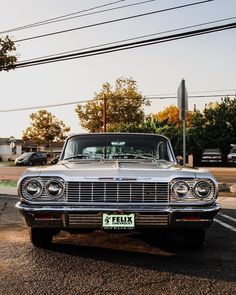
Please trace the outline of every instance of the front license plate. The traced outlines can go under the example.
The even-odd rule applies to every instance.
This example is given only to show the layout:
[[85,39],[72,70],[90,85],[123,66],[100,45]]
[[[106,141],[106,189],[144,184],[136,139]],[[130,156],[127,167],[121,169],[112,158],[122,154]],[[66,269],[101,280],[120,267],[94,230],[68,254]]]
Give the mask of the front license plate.
[[106,229],[133,229],[135,226],[135,214],[108,214],[104,213],[103,215],[102,222],[102,227]]

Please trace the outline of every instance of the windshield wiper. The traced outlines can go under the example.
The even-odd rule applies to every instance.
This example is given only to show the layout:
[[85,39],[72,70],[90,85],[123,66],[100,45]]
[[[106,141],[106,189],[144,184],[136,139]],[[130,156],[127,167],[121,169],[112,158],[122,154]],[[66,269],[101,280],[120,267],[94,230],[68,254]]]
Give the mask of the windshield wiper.
[[120,160],[127,159],[145,159],[152,160],[156,160],[158,159],[154,156],[150,154],[136,154],[128,153],[124,153],[122,154],[114,154],[112,155],[112,159],[122,159]]
[[91,160],[89,161],[97,160],[101,160],[102,162],[103,158],[104,157],[96,156],[91,156],[83,154],[78,154],[62,159],[65,160],[76,159]]
[[167,165],[168,165],[168,169],[169,168],[175,164],[175,162],[170,161],[163,159],[156,159],[155,162],[160,165],[164,165],[162,164]]
[[83,154],[77,154],[63,159],[64,160],[74,159],[79,158],[80,159],[84,159],[84,157],[88,158]]

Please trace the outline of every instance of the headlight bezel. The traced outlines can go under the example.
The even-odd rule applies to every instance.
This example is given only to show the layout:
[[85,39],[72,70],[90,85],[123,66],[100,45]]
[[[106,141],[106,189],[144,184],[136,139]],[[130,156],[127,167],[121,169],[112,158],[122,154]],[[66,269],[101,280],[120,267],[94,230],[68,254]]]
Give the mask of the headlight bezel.
[[[202,200],[206,199],[211,193],[212,191],[211,185],[209,184],[210,183],[204,180],[200,180],[198,181],[194,184],[193,191],[194,195],[198,198]],[[198,185],[199,186],[201,184],[205,184],[209,189],[209,191],[206,196],[202,196],[198,193],[197,193],[196,189]]]
[[[217,199],[218,191],[218,186],[215,180],[209,177],[203,178],[205,177],[201,178],[175,178],[171,180],[170,185],[170,203],[176,204],[187,205],[193,204],[194,205],[205,204],[209,204],[213,203]],[[182,198],[176,198],[173,193],[173,189],[174,185],[179,182],[184,182],[188,184],[190,188],[189,194],[186,197]],[[194,189],[197,184],[201,183],[202,182],[206,182],[208,186],[209,184],[210,191],[207,195],[206,197],[201,197],[196,194],[195,195]]]
[[[42,196],[43,192],[43,185],[41,181],[39,179],[35,178],[30,178],[23,184],[22,189],[23,195],[26,199],[33,200],[37,199]],[[30,183],[34,183],[38,184],[40,190],[36,195],[32,195],[27,191],[27,187]]]
[[[18,183],[18,193],[24,202],[32,204],[45,203],[45,204],[62,203],[66,201],[66,182],[62,177],[58,176],[28,176],[27,174],[27,176],[21,179]],[[39,182],[42,186],[43,190],[40,195],[37,196],[37,198],[32,198],[27,192],[26,188],[26,184],[30,182],[31,181],[35,181]],[[59,196],[57,195],[54,196],[47,191],[46,186],[47,182],[48,183],[52,181],[58,181],[62,184],[63,188],[64,189],[60,192]]]
[[[178,180],[172,185],[171,190],[171,192],[173,196],[176,200],[184,200],[189,196],[190,192],[190,187],[188,183],[184,180]],[[175,188],[175,186],[181,185],[181,184],[186,186],[187,190],[187,193],[183,196],[182,197],[178,196],[174,190]]]
[[[53,178],[49,180],[48,180],[46,184],[45,185],[45,191],[50,198],[55,199],[60,199],[63,195],[65,191],[65,185],[64,181],[60,179]],[[53,182],[58,184],[61,185],[61,192],[59,194],[55,195],[51,194],[49,190],[49,185],[53,183]]]

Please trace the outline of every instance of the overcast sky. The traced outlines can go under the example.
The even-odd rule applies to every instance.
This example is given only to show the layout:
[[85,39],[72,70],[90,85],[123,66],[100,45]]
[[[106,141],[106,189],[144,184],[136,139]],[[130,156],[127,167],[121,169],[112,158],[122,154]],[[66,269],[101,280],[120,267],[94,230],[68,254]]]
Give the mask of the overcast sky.
[[[140,91],[145,95],[175,94],[182,78],[186,79],[186,85],[189,93],[194,92],[216,90],[233,89],[223,93],[235,93],[236,87],[236,29],[216,33],[109,54],[63,62],[20,69],[8,72],[0,72],[0,110],[68,102],[93,98],[95,92],[98,92],[105,81],[112,83],[119,77],[133,77],[137,82]],[[216,20],[236,16],[236,0],[216,0],[204,4],[115,23],[29,41],[16,43],[20,61],[47,55],[140,36]],[[43,0],[39,1],[21,0],[0,0],[1,14],[0,27],[1,31],[93,7],[99,5],[114,2],[116,0],[63,0]],[[90,24],[194,2],[194,0],[158,0],[145,4],[88,16],[34,28],[9,33],[13,40],[17,40],[27,37]],[[29,116],[33,111],[0,113],[0,137],[14,136],[20,139],[23,129],[30,125]],[[66,106],[47,109],[71,127],[71,132],[80,132],[81,128],[73,106]],[[176,104],[176,99],[154,100],[150,108],[146,109],[147,113],[156,113],[171,104]],[[195,103],[199,109],[205,104],[216,99],[202,98],[192,99],[188,102],[191,109]],[[110,8],[145,1],[143,0],[127,0],[105,8]],[[236,22],[235,18],[223,23]],[[224,23],[212,24],[219,25]]]

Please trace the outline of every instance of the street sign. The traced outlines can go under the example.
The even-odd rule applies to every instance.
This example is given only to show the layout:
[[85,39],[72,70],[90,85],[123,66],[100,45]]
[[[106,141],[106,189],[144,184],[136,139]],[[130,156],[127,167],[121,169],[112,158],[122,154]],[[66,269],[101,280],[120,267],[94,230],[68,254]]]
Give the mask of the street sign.
[[185,81],[183,78],[177,92],[177,99],[178,97],[177,104],[178,104],[180,120],[186,120],[186,112],[188,109],[188,95],[187,90],[185,85]]
[[179,116],[181,121],[182,119],[183,131],[183,166],[187,165],[186,164],[186,112],[188,109],[188,97],[187,90],[185,85],[185,81],[186,80],[182,79],[181,83],[177,91],[177,98],[178,98],[177,102],[179,110]]

